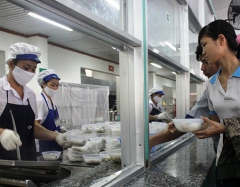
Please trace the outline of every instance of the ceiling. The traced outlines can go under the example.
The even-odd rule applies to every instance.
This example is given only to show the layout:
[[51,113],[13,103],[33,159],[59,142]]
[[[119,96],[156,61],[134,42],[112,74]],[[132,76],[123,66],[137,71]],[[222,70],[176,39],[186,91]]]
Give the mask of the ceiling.
[[[230,5],[235,5],[240,6],[240,0],[212,0],[212,1],[214,8],[216,16],[217,19],[221,19],[226,20],[228,19],[228,15],[229,5],[232,4]],[[231,21],[231,23],[235,29],[236,33],[236,34],[240,34],[240,24],[238,20],[238,22],[232,23]],[[236,19],[238,19],[239,20],[240,18],[238,15]]]
[[[74,31],[70,32],[51,25],[42,21],[32,17],[27,14],[29,12],[22,8],[6,0],[0,0],[0,30],[10,32],[17,32],[14,34],[18,34],[27,37],[33,35],[40,34],[48,38],[49,44],[55,45],[62,46],[66,48],[74,50],[78,52],[88,54],[92,56],[100,58],[105,60],[111,62],[118,64],[119,62],[119,52],[113,49],[112,50],[112,46],[86,34],[78,31],[79,32]],[[222,19],[226,19],[227,15],[227,11],[230,0],[212,0],[213,4],[217,17]],[[175,80],[175,76],[172,71],[164,67],[160,69],[153,66],[149,64],[149,71],[154,72],[158,75],[164,77]]]
[[214,9],[217,19],[225,19],[223,20],[227,19],[227,16],[228,8],[232,0],[212,0],[212,2]]
[[49,42],[57,44],[72,49],[85,53],[100,57],[113,62],[118,63],[118,51],[112,49],[112,47],[98,40],[83,33],[78,32],[74,31],[67,31],[37,19],[28,15],[28,11],[24,10],[24,9],[5,0],[0,0],[0,28],[9,30],[10,31],[14,31],[27,37],[28,36],[39,34],[43,35],[47,37]]
[[[44,22],[28,15],[28,11],[6,0],[0,0],[0,30],[10,32],[14,31],[16,35],[17,34],[27,37],[33,35],[41,35],[48,38],[49,44],[61,46],[70,49],[96,57],[103,59],[110,62],[118,64],[119,62],[119,52],[113,49],[112,46],[81,32],[72,31],[70,32],[52,25]],[[175,75],[168,69],[164,67],[160,69],[153,66],[149,64],[149,71],[154,71],[159,75],[170,79],[175,80]]]

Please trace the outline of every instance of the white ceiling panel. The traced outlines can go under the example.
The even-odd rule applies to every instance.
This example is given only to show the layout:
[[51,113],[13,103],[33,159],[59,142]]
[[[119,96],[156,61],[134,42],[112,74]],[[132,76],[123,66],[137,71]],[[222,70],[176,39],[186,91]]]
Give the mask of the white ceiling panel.
[[47,36],[50,43],[53,43],[80,51],[106,59],[117,63],[119,62],[118,53],[117,51],[112,49],[111,46],[98,40],[83,33],[76,32],[74,31],[70,32],[47,23],[30,16],[27,13],[24,9],[5,0],[0,0],[0,28],[5,29],[16,32],[20,34],[26,35],[30,35],[41,34]]

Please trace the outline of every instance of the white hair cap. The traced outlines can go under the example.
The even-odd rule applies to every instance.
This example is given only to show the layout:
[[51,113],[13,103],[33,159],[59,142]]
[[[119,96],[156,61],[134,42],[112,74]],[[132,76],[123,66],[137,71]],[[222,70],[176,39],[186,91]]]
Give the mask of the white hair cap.
[[37,78],[38,83],[41,87],[42,82],[46,82],[50,80],[51,79],[56,79],[60,80],[59,76],[57,75],[55,71],[51,69],[46,69],[48,70],[44,70],[40,72]]
[[30,44],[24,43],[15,43],[10,46],[10,49],[7,60],[6,59],[6,63],[7,65],[9,61],[13,59],[26,60],[31,60],[36,62],[37,63],[41,63],[41,60],[40,62],[39,58],[41,55],[40,49],[36,46]]
[[156,94],[158,94],[165,95],[163,91],[162,90],[162,89],[157,88],[153,88],[149,90],[149,95],[151,95],[155,93]]

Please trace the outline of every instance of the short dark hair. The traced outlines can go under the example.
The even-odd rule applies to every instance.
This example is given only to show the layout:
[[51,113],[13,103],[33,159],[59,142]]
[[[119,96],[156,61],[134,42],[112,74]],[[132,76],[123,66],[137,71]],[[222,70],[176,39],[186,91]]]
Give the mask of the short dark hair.
[[195,51],[196,56],[196,60],[199,61],[201,61],[202,52],[203,50],[201,45],[198,45],[196,48],[196,53]]
[[218,36],[221,34],[223,34],[227,40],[229,49],[234,52],[237,52],[237,56],[238,60],[240,56],[239,44],[236,42],[236,38],[237,36],[233,27],[231,24],[224,20],[215,20],[202,28],[199,34],[198,39],[198,41],[199,45],[201,40],[204,36],[212,38],[213,40],[217,40]]

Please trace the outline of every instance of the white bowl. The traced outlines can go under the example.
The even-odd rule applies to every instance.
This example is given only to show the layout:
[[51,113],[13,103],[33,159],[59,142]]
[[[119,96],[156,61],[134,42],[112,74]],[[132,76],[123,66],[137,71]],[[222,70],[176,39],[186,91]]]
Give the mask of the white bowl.
[[104,151],[102,151],[98,153],[101,155],[102,158],[102,161],[105,162],[111,161],[111,158],[108,152]]
[[59,159],[60,155],[61,155],[61,151],[45,151],[47,152],[42,152],[43,158],[46,160],[55,160]]
[[100,164],[102,160],[102,156],[99,154],[84,154],[83,156],[82,154],[85,163],[90,164]]
[[67,154],[68,160],[74,162],[78,162],[83,161],[83,157],[82,154],[76,154],[72,152],[68,152]]
[[114,149],[110,151],[109,150],[109,154],[112,161],[117,163],[121,163],[121,149]]
[[202,127],[203,120],[198,118],[196,118],[191,119],[173,119],[173,122],[177,130],[181,132],[192,132],[200,130]]

